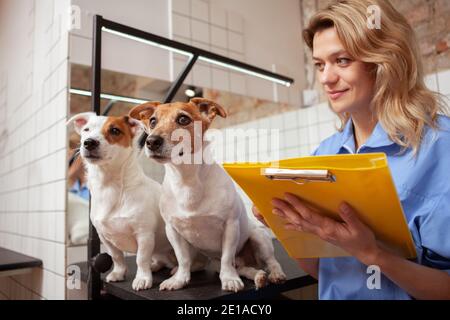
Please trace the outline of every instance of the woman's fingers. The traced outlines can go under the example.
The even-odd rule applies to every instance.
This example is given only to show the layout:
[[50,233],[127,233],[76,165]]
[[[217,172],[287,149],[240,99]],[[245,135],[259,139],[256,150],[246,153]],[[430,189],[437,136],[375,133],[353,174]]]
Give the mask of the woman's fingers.
[[275,207],[272,211],[272,213],[280,217],[285,219],[286,217],[286,216],[283,211],[280,210],[276,208]]
[[348,226],[354,229],[359,229],[363,228],[363,224],[359,219],[355,211],[348,203],[344,202],[340,204],[339,211],[339,215]]
[[259,211],[256,206],[253,205],[252,208],[252,212],[256,219],[262,223],[267,227],[268,227],[268,226],[265,220]]
[[[320,216],[318,215],[314,215],[315,212],[308,207],[305,202],[295,195],[291,193],[286,193],[284,197],[289,204],[293,207],[302,215],[303,219],[310,220],[315,218],[316,219],[320,218]],[[318,222],[320,221],[316,221],[314,222]]]
[[297,196],[289,193],[285,194],[286,201],[300,213],[303,219],[304,219],[313,225],[318,226],[321,228],[325,228],[329,229],[330,227],[337,226],[338,222],[325,216],[323,216],[315,210],[314,210],[307,206],[305,202]]
[[273,198],[271,203],[274,207],[274,209],[281,211],[282,211],[285,216],[286,219],[290,222],[297,225],[300,223],[301,219],[300,215],[285,201],[277,198]]
[[[332,219],[322,215],[316,211],[307,206],[305,202],[301,199],[295,195],[286,192],[285,197],[286,201],[285,202],[288,206],[294,209],[294,211],[298,212],[297,216],[301,217],[294,222],[293,223],[302,227],[303,231],[307,232],[312,233],[327,241],[335,239],[338,229],[342,227],[340,223]],[[351,215],[348,214],[349,219],[351,219]]]
[[286,230],[291,230],[303,232],[303,231],[302,227],[294,224],[288,223],[286,224],[284,225],[286,226],[284,226]]
[[274,198],[272,203],[275,207],[272,212],[276,215],[286,219],[290,222],[285,225],[286,229],[294,230],[316,234],[320,231],[320,228],[317,226],[304,219],[297,213],[284,201],[280,199]]

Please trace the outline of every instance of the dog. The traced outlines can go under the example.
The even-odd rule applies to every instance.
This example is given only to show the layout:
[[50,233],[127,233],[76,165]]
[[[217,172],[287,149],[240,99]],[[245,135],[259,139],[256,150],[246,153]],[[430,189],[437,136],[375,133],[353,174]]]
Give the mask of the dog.
[[124,252],[136,253],[137,272],[132,283],[132,288],[137,291],[147,289],[152,286],[152,271],[156,272],[163,267],[174,268],[176,260],[172,248],[165,234],[164,222],[160,214],[159,207],[161,192],[161,185],[146,176],[138,163],[138,154],[140,150],[137,143],[137,138],[142,132],[139,122],[127,116],[121,117],[111,117],[99,116],[91,112],[76,114],[66,124],[73,123],[76,131],[81,137],[80,154],[87,170],[87,176],[88,186],[91,193],[91,203],[90,218],[98,233],[100,240],[105,246],[113,261],[113,269],[106,277],[106,282],[124,281],[127,267],[124,258]]
[[[286,278],[280,265],[274,257],[274,249],[270,236],[250,219],[230,177],[226,173],[223,168],[216,163],[208,164],[175,164],[172,160],[172,156],[194,156],[199,151],[194,142],[199,133],[194,131],[195,123],[200,124],[202,137],[216,116],[226,117],[226,111],[215,102],[201,98],[193,98],[187,103],[178,102],[167,104],[156,102],[148,102],[135,107],[130,111],[129,116],[134,119],[139,120],[148,136],[145,143],[145,152],[148,157],[164,164],[165,172],[160,203],[160,210],[166,225],[167,236],[174,249],[178,264],[178,269],[174,275],[160,284],[160,290],[177,290],[189,284],[193,256],[198,252],[208,256],[216,263],[223,290],[236,292],[243,289],[244,285],[239,275],[254,280],[256,288],[264,286],[268,280],[273,283],[282,283]],[[179,148],[170,136],[180,129],[187,130],[191,141],[187,147]],[[265,272],[262,268],[267,268],[269,275]],[[201,146],[205,147],[206,143],[202,141]]]

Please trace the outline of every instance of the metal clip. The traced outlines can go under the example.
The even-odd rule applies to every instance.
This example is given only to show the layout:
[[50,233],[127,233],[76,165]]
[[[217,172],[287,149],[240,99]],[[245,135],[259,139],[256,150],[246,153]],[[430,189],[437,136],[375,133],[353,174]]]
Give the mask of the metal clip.
[[288,169],[266,168],[261,168],[261,175],[263,175],[267,178],[271,180],[289,180],[297,184],[301,185],[312,182],[327,182],[331,183],[336,182],[336,177],[332,173],[327,170],[302,170]]

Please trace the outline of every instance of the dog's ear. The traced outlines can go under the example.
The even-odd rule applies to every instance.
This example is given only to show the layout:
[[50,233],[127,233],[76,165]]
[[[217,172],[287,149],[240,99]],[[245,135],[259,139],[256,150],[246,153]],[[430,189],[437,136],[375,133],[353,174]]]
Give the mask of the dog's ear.
[[80,113],[70,118],[66,123],[66,125],[71,125],[69,124],[74,123],[74,127],[76,132],[79,134],[80,134],[81,130],[86,124],[89,120],[89,118],[96,115],[94,112],[83,112],[85,113]]
[[207,116],[207,118],[211,121],[215,118],[216,114],[224,118],[226,118],[227,114],[223,107],[216,103],[210,100],[202,98],[194,98],[190,99],[190,104],[193,104],[198,107],[199,111],[203,114]]
[[130,118],[142,121],[142,120],[149,119],[154,112],[157,106],[161,104],[160,102],[154,101],[150,101],[152,102],[147,102],[139,105],[130,110],[129,114],[128,115]]
[[142,129],[141,126],[142,126],[141,122],[135,119],[128,116],[124,116],[124,122],[128,125],[133,136],[135,136],[138,131]]

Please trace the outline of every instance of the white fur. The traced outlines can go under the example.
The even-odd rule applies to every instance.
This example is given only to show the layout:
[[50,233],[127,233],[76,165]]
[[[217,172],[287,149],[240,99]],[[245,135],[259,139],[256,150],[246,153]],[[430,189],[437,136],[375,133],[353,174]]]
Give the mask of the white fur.
[[[101,130],[107,118],[90,113],[85,113],[74,117],[67,122],[75,122],[75,127],[81,136],[81,148],[80,152],[87,170],[88,187],[91,193],[91,207],[90,218],[97,231],[102,242],[113,259],[114,265],[112,272],[105,278],[107,282],[124,280],[126,268],[123,252],[136,253],[137,273],[132,284],[133,290],[142,290],[152,287],[152,272],[164,266],[174,268],[172,249],[164,231],[164,223],[159,211],[159,203],[161,192],[161,185],[146,176],[138,163],[136,139],[134,139],[132,147],[124,147],[119,145],[109,144],[102,134]],[[86,157],[87,152],[83,147],[83,142],[88,138],[93,138],[100,142],[98,154],[101,159],[91,160]],[[135,137],[140,136],[135,131]]]

